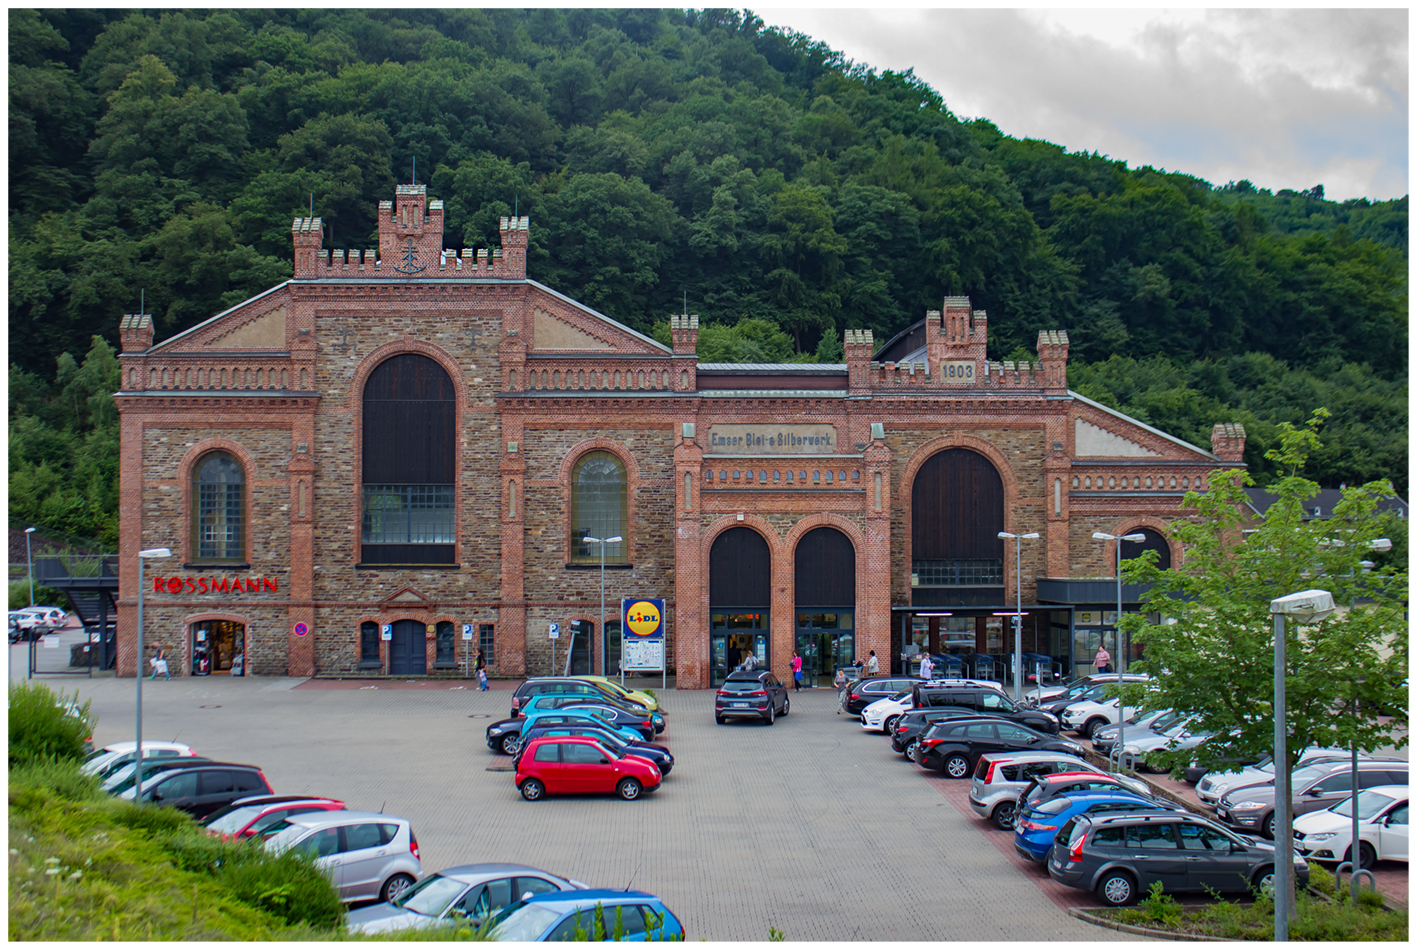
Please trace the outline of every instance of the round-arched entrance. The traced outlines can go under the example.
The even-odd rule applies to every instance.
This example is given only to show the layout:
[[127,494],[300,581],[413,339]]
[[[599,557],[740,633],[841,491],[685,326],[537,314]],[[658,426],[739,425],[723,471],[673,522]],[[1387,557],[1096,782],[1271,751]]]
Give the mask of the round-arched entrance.
[[405,619],[394,621],[391,625],[391,637],[388,654],[388,675],[422,675],[426,674],[427,658],[427,626],[421,621]]
[[830,686],[838,668],[852,664],[855,658],[855,640],[856,568],[854,547],[847,536],[835,528],[819,526],[802,536],[794,552],[795,647],[803,659],[804,686]]
[[719,535],[713,542],[709,555],[710,687],[716,687],[751,653],[759,669],[767,667],[770,655],[771,555],[767,541],[750,527],[733,527]]

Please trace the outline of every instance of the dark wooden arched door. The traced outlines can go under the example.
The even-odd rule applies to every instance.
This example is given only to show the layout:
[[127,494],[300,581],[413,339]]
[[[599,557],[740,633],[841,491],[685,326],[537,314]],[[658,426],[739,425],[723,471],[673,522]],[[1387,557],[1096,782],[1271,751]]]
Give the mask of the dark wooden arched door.
[[855,637],[856,567],[854,546],[844,533],[832,527],[819,527],[808,532],[800,539],[794,552],[795,646],[803,659],[804,685],[828,685],[839,667],[851,665],[855,658]]
[[912,572],[915,576],[912,601],[916,606],[998,604],[1002,596],[1004,543],[997,534],[1004,529],[1004,494],[1001,476],[987,458],[969,449],[951,447],[930,457],[916,474],[912,488]]
[[422,675],[426,673],[426,625],[415,620],[400,620],[393,623],[391,632],[392,638],[389,645],[389,675]]
[[1140,557],[1143,551],[1153,550],[1158,553],[1157,566],[1163,570],[1171,568],[1171,554],[1170,547],[1165,537],[1159,532],[1150,528],[1139,528],[1126,532],[1130,534],[1143,534],[1146,540],[1138,542],[1122,541],[1121,556],[1123,560]]
[[718,536],[711,547],[709,560],[710,646],[710,684],[716,686],[751,653],[761,667],[770,658],[769,627],[772,575],[771,552],[766,540],[753,529],[735,526]]

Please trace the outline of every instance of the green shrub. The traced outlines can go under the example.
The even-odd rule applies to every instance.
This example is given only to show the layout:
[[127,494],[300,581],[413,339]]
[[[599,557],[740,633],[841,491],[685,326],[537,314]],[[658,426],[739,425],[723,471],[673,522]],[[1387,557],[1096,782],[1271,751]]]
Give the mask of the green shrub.
[[[37,584],[34,588],[34,605],[53,606],[69,609],[70,604],[68,596],[58,589]],[[9,610],[17,610],[30,606],[30,589],[28,579],[9,582]]]
[[1330,897],[1335,896],[1335,879],[1332,872],[1312,861],[1309,865],[1309,878],[1308,885],[1310,889]]
[[86,756],[85,746],[97,721],[91,712],[89,700],[78,706],[78,692],[71,699],[62,692],[56,694],[43,683],[21,681],[11,684],[9,694],[9,764],[13,766],[50,759],[80,761]]
[[289,851],[276,856],[266,852],[257,844],[246,844],[239,859],[222,864],[215,872],[215,878],[237,898],[293,925],[304,924],[320,929],[341,927],[345,908],[327,873],[315,865],[313,859],[301,852]]
[[28,790],[40,790],[66,800],[79,801],[99,798],[102,794],[100,781],[96,776],[85,774],[78,770],[71,759],[62,759],[51,757],[32,759],[10,770],[10,787],[11,795]]
[[1163,893],[1161,881],[1151,883],[1148,896],[1137,903],[1138,909],[1151,921],[1156,922],[1173,923],[1180,920],[1181,908],[1178,902],[1173,896]]
[[174,808],[158,807],[121,799],[109,799],[108,808],[110,819],[116,825],[155,834],[169,833],[183,827],[193,826],[193,820],[189,815]]

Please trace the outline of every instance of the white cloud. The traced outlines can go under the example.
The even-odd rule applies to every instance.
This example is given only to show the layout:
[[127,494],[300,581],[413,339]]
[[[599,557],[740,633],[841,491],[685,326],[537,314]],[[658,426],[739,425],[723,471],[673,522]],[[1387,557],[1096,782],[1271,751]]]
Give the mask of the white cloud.
[[1146,165],[1192,174],[1218,184],[1244,177],[1268,189],[1324,184],[1329,198],[1394,198],[1407,193],[1408,15],[1405,9],[1365,10],[804,10],[755,10],[766,22],[798,30],[878,70],[909,68],[943,95],[949,108],[961,117],[986,117],[1011,136],[1047,139],[1071,150],[1098,151],[1136,167]]

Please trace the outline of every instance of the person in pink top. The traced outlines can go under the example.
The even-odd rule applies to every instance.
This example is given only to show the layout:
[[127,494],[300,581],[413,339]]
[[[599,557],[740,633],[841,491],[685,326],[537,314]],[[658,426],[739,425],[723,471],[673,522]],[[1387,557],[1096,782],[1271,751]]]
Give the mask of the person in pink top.
[[1111,672],[1110,668],[1111,658],[1109,653],[1104,646],[1100,646],[1096,656],[1094,665],[1097,673],[1106,673]]
[[794,650],[791,662],[794,684],[794,691],[800,691],[803,680],[803,659],[799,653]]

